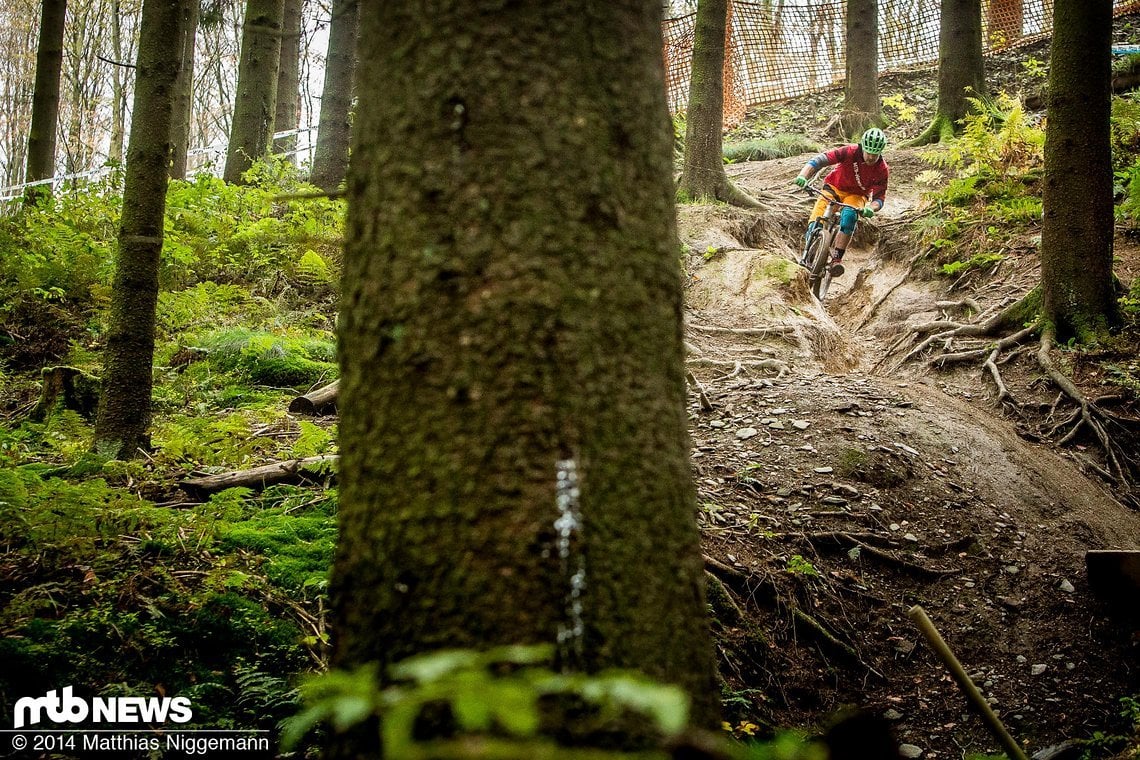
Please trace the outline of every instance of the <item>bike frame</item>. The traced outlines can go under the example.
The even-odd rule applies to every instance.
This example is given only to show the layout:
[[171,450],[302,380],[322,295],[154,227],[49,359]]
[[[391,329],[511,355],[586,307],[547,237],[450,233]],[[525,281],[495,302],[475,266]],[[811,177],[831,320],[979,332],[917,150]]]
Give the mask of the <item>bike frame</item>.
[[843,203],[811,184],[804,186],[803,190],[811,195],[824,199],[827,203],[823,215],[815,220],[817,226],[808,238],[805,244],[803,259],[804,264],[809,271],[809,286],[813,295],[821,302],[825,299],[832,278],[831,269],[828,265],[833,242],[839,231],[839,216],[838,211],[844,208],[850,208],[859,213],[860,209],[852,205]]

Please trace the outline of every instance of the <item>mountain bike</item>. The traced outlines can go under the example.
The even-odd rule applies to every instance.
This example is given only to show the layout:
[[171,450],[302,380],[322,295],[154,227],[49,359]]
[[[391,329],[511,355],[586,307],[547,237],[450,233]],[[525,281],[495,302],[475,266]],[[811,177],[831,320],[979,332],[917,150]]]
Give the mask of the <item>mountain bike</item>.
[[816,219],[806,239],[800,264],[809,270],[809,286],[813,295],[822,303],[825,298],[833,277],[832,267],[828,265],[835,238],[839,231],[840,217],[839,211],[844,208],[850,208],[860,213],[857,207],[842,203],[817,187],[809,184],[802,189],[811,195],[822,198],[828,202],[822,216]]

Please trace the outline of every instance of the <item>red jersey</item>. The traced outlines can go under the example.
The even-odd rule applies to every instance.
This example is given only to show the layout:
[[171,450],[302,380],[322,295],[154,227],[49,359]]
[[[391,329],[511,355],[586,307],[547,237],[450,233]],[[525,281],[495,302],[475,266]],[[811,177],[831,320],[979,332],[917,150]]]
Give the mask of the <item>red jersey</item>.
[[[827,165],[836,165],[835,169],[825,178],[825,182],[841,192],[861,195],[883,203],[888,184],[889,167],[882,157],[875,164],[866,163],[860,145],[850,144],[828,151],[822,155],[824,160],[817,168]],[[818,160],[818,156],[812,163]]]

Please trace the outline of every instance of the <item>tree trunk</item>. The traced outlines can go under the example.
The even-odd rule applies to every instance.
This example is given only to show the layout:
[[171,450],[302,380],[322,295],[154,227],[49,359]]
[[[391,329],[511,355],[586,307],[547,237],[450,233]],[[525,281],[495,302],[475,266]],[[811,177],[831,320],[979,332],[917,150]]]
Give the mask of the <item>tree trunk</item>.
[[186,0],[183,10],[183,28],[179,45],[181,61],[175,84],[171,137],[172,151],[170,175],[172,179],[186,179],[188,163],[188,154],[191,134],[196,42],[201,9],[199,0]]
[[[330,582],[337,669],[377,660],[382,666],[427,650],[557,642],[561,667],[586,672],[624,666],[682,686],[693,698],[696,724],[715,725],[717,704],[689,463],[681,325],[682,297],[671,178],[672,137],[665,101],[659,4],[622,0],[584,4],[522,3],[504,24],[496,0],[394,3],[366,0],[361,5],[360,101],[349,172],[344,282],[339,327],[342,366],[340,540]],[[376,733],[331,736],[331,757],[376,757]]]
[[[300,116],[299,101],[300,44],[302,28],[302,0],[285,0],[283,12],[283,32],[276,88],[276,104],[274,126],[274,133],[297,130]],[[297,134],[273,140],[273,153],[277,154],[292,153],[297,147]],[[287,158],[291,163],[295,163],[296,158],[294,153]]]
[[844,104],[841,119],[843,137],[855,138],[870,126],[883,126],[878,91],[878,0],[848,0],[846,24],[846,80]]
[[1007,47],[1016,43],[1021,40],[1024,14],[1023,0],[988,0],[987,11],[987,35],[989,45],[994,48]]
[[[66,0],[43,0],[42,5],[39,39],[37,50],[35,84],[32,107],[32,116],[28,139],[26,182],[34,182],[54,177],[55,161],[56,131],[59,108],[59,99]],[[25,203],[35,204],[40,197],[51,194],[51,185],[43,185],[25,190]]]
[[1084,343],[1101,337],[1120,322],[1112,279],[1113,237],[1113,183],[1110,134],[1111,21],[1112,7],[1110,0],[1056,0],[1050,59],[1049,96],[1045,152],[1044,209],[1041,256],[1044,313],[1061,342],[1074,338]]
[[108,161],[121,164],[123,160],[123,150],[125,131],[125,91],[122,67],[118,64],[123,63],[121,0],[111,0],[111,16],[110,20],[112,48],[112,57],[116,64],[111,67],[112,81],[111,103],[112,108],[110,141],[108,151]]
[[281,36],[284,0],[248,0],[243,30],[236,96],[226,162],[223,177],[226,182],[240,184],[244,172],[267,153],[272,135],[276,112],[276,86],[281,48]]
[[724,170],[722,152],[723,138],[724,74],[728,0],[700,0],[697,10],[687,115],[684,159],[679,191],[682,196],[692,201],[717,200],[744,206],[756,206],[757,202],[731,184]]
[[310,179],[311,183],[326,190],[335,190],[345,179],[349,157],[350,126],[349,119],[355,78],[357,37],[359,11],[358,0],[333,0],[323,92],[321,100],[319,127]]
[[913,145],[929,144],[950,138],[961,131],[959,122],[969,111],[968,97],[987,99],[982,51],[981,16],[981,0],[941,0],[939,51],[938,99],[935,117],[925,132],[913,141]]
[[170,44],[170,39],[179,39],[183,22],[183,0],[144,0],[123,197],[123,204],[104,363],[103,384],[95,428],[96,448],[111,450],[117,458],[128,459],[149,446],[155,318],[160,253],[162,249],[174,86],[181,60],[180,46]]

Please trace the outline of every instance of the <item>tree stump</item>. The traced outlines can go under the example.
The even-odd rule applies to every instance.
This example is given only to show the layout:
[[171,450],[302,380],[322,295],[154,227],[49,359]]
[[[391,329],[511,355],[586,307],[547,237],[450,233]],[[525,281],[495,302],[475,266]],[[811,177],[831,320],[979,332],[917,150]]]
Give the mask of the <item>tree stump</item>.
[[29,415],[32,420],[41,421],[62,409],[69,409],[77,412],[86,419],[92,419],[98,406],[101,380],[75,367],[65,366],[45,367],[41,372],[42,386],[40,398]]

